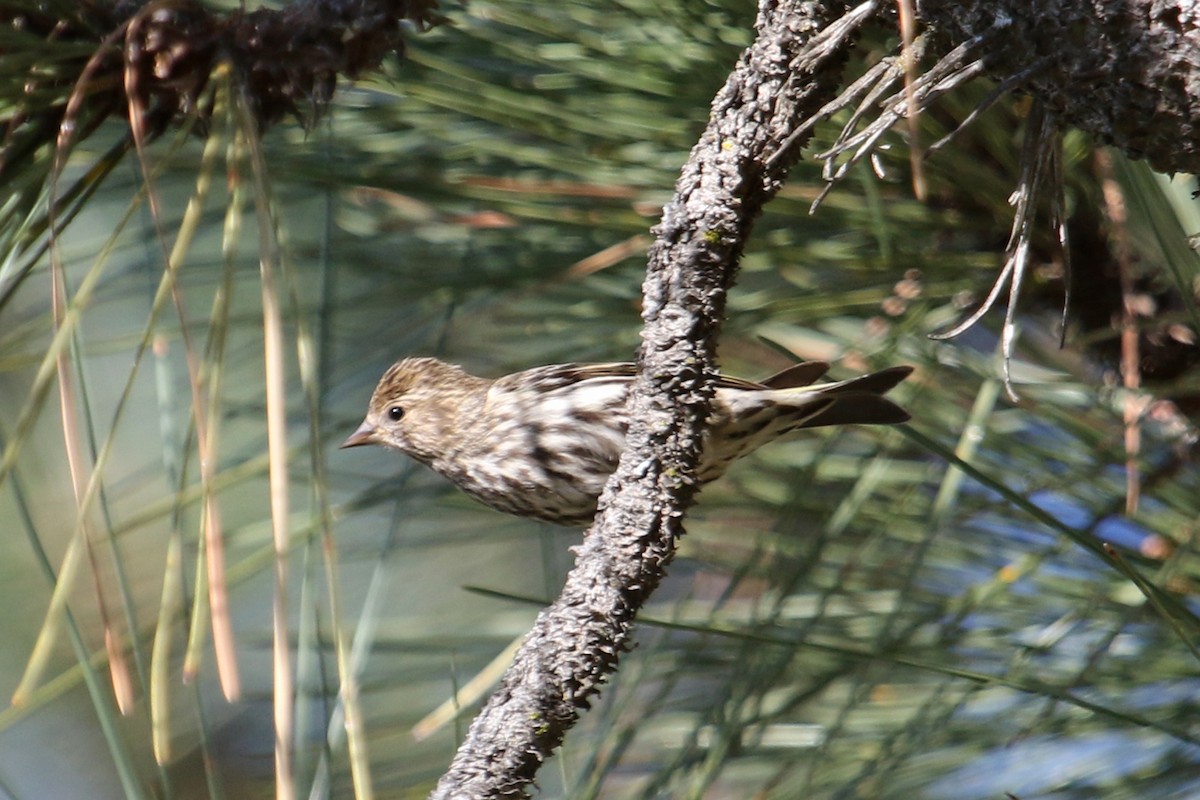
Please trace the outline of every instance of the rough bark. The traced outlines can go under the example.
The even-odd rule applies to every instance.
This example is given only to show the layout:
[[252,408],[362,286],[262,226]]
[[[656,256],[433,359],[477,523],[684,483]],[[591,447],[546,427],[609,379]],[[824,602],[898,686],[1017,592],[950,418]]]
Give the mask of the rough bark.
[[1156,171],[1200,173],[1200,4],[1192,0],[996,0],[992,2],[959,2],[955,0],[925,0],[918,5],[922,22],[939,32],[946,49],[977,36],[982,38],[978,49],[990,74],[1001,80],[1036,65],[1040,66],[1024,86],[1061,119],[1090,133],[1135,158],[1144,158]]
[[496,692],[474,720],[461,747],[432,796],[443,799],[523,797],[540,764],[555,749],[627,648],[635,613],[662,578],[682,531],[681,516],[697,491],[691,478],[700,453],[700,432],[711,399],[716,336],[743,245],[764,204],[778,191],[789,165],[786,158],[764,166],[796,123],[828,101],[840,82],[846,39],[834,42],[821,59],[797,60],[836,13],[825,3],[794,0],[762,0],[756,26],[758,34],[715,99],[709,125],[689,157],[656,233],[644,286],[644,325],[639,375],[630,397],[632,424],[625,453],[602,498],[600,515],[577,553],[577,561],[558,600],[540,614]]

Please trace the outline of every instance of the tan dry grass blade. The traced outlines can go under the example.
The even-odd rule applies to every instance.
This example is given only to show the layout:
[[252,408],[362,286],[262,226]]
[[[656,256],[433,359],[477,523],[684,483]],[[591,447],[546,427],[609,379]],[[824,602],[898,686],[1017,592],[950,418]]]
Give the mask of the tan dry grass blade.
[[79,303],[69,307],[63,266],[56,236],[57,180],[65,168],[75,130],[75,124],[84,96],[85,81],[100,62],[99,52],[89,62],[72,92],[59,128],[49,180],[48,223],[50,234],[52,316],[55,334],[18,423],[17,435],[5,453],[0,468],[0,479],[15,460],[22,439],[32,422],[49,386],[51,361],[58,379],[60,414],[69,469],[77,512],[77,524],[62,565],[45,621],[21,681],[13,695],[13,705],[21,705],[39,680],[47,662],[51,642],[55,640],[66,602],[66,588],[72,585],[78,562],[81,541],[91,564],[115,698],[122,713],[128,713],[133,703],[133,688],[118,635],[112,630],[96,556],[91,547],[92,535],[87,514],[88,500],[97,483],[98,470],[88,470],[74,409],[76,405],[69,360],[69,337],[73,334],[80,309],[86,304],[114,242],[112,237],[81,284]]
[[[89,303],[116,245],[117,237],[140,205],[142,193],[129,204],[125,214],[118,222],[113,233],[100,251],[58,320],[53,338],[42,358],[25,403],[20,410],[15,433],[0,460],[0,483],[16,462],[21,446],[33,425],[48,392],[60,359],[65,357],[83,310]],[[84,516],[99,489],[99,476],[111,450],[111,435],[100,451],[78,507],[76,531],[64,554],[44,623],[12,700],[16,706],[27,702],[32,691],[41,681],[52,645],[56,640],[67,601],[68,587],[73,586],[83,554],[79,545]],[[169,272],[164,274],[156,293],[148,319],[147,331],[151,330],[166,298],[168,285],[173,276]],[[132,374],[119,405],[123,405],[132,382]],[[140,360],[140,349],[134,363]],[[143,338],[142,347],[149,338]]]
[[83,553],[82,538],[78,533],[70,540],[59,569],[57,580],[44,620],[20,681],[11,698],[11,704],[15,707],[24,707],[29,703],[32,693],[41,683],[53,645],[57,640],[67,602],[67,587],[73,584],[80,567]]
[[[224,577],[224,550],[220,515],[212,490],[205,488],[204,534],[209,594],[209,607],[218,672],[225,697],[232,702],[240,697],[240,682]],[[177,313],[191,391],[192,409],[202,486],[210,488],[213,467],[216,457],[215,443],[209,434],[207,406],[187,322],[188,317],[177,281],[172,280],[170,287],[172,300]],[[213,169],[223,138],[214,131],[206,140],[197,174],[195,190],[187,205],[173,245],[166,254],[167,272],[178,273],[199,225],[211,183]],[[165,252],[167,247],[159,201],[151,181],[146,152],[144,109],[135,87],[129,83],[136,78],[136,70],[126,69],[130,124],[137,155],[143,167],[152,218]],[[214,112],[219,117],[227,102],[230,68],[227,63],[220,63],[212,75]],[[140,15],[130,23],[130,36],[144,17]]]
[[281,292],[277,284],[280,254],[273,228],[271,201],[265,165],[253,113],[246,102],[238,103],[239,125],[236,134],[247,148],[254,178],[255,206],[259,230],[259,251],[263,326],[269,490],[274,553],[273,642],[273,673],[276,797],[280,800],[289,800],[296,796],[293,744],[294,736],[294,685],[288,629],[288,612],[289,490],[287,428],[287,390]]
[[371,778],[366,734],[360,700],[358,679],[350,658],[350,649],[344,625],[341,620],[342,603],[336,549],[330,526],[324,525],[322,531],[322,547],[325,561],[336,656],[340,683],[339,692],[343,709],[344,729],[346,733],[352,779],[356,800],[372,800],[374,793]]
[[151,660],[149,702],[151,725],[152,746],[156,762],[162,766],[171,761],[170,713],[170,665],[172,629],[182,605],[181,559],[182,537],[179,529],[172,532],[164,565],[164,577]]
[[[204,623],[211,619],[211,599],[212,593],[209,586],[209,565],[211,561],[208,552],[208,535],[202,535],[199,540],[199,551],[196,563],[194,583],[195,587],[190,617],[190,622],[182,669],[183,682],[190,685],[199,673],[208,626]],[[209,506],[206,492],[201,505],[200,530],[206,532],[210,530],[207,520]],[[220,670],[220,653],[218,649],[218,673]]]
[[[93,544],[98,536],[88,518],[88,489],[95,485],[96,473],[88,462],[75,410],[77,406],[68,349],[64,348],[57,354],[56,363],[59,391],[60,416],[78,523],[75,535],[82,543],[89,562],[106,651],[108,655],[110,676],[116,702],[122,714],[128,714],[132,709],[134,691],[119,634],[114,630],[104,588],[102,572]],[[64,269],[57,246],[51,245],[52,277],[52,313],[56,327],[61,326],[65,315],[67,302]]]
[[[81,106],[87,94],[85,87],[102,61],[103,47],[88,62],[76,83],[68,102],[58,131],[53,164],[49,173],[48,228],[50,235],[49,249],[52,261],[52,310],[55,333],[35,376],[33,384],[19,415],[15,434],[0,460],[0,482],[10,470],[49,390],[49,384],[55,375],[59,376],[61,410],[73,488],[78,510],[76,530],[66,550],[44,623],[12,700],[14,706],[24,705],[43,674],[66,607],[66,587],[73,585],[81,554],[80,541],[88,537],[82,532],[86,517],[85,486],[93,482],[85,476],[79,439],[75,430],[68,358],[69,347],[82,309],[91,297],[115,241],[115,236],[110,238],[79,287],[72,302],[68,305],[62,274],[63,270],[53,233],[58,229],[55,213],[57,206],[57,182],[65,167]],[[122,709],[126,709],[131,698],[127,670],[123,674],[118,662],[112,662],[113,685]],[[109,655],[121,659],[121,648],[115,648]],[[118,226],[118,231],[128,220],[128,213]],[[105,44],[109,44],[120,34],[114,34]],[[106,633],[106,643],[114,642]],[[130,215],[137,201],[130,206]]]
[[297,358],[309,421],[309,452],[312,469],[312,489],[318,512],[318,520],[326,577],[331,622],[339,680],[339,694],[353,786],[357,800],[372,800],[374,796],[366,734],[359,693],[359,686],[351,655],[351,647],[343,617],[343,606],[339,572],[339,561],[333,535],[333,513],[328,496],[328,481],[322,447],[323,439],[320,423],[320,383],[318,350],[311,332],[300,311],[300,301],[295,280],[286,260],[281,260],[282,272],[292,306],[296,311]]

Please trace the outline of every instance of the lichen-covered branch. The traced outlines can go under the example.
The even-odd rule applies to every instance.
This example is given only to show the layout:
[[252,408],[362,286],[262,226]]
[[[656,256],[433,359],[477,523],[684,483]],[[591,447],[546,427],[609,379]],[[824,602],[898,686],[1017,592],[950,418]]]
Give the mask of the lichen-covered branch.
[[639,356],[640,372],[629,399],[632,423],[624,455],[601,500],[601,513],[577,553],[577,561],[558,600],[540,614],[497,690],[474,721],[460,749],[432,796],[441,799],[523,797],[542,762],[560,743],[582,709],[586,708],[628,644],[636,612],[660,581],[683,531],[681,520],[696,491],[692,477],[700,452],[700,433],[708,412],[717,336],[729,288],[752,225],[766,203],[779,189],[793,158],[771,159],[796,125],[830,100],[842,78],[841,62],[857,27],[875,11],[876,2],[864,3],[846,15],[838,4],[781,0],[761,0],[755,38],[714,100],[709,125],[690,155],[657,229],[644,286],[643,341]]
[[993,77],[1003,80],[1039,62],[1045,62],[1024,84],[1024,89],[1037,96],[1054,116],[1122,149],[1129,157],[1144,158],[1158,171],[1200,173],[1200,6],[1192,0],[1001,0],[985,3],[954,0],[924,0],[918,5],[922,23],[935,31],[942,43],[956,44],[978,37],[983,41],[976,54]]

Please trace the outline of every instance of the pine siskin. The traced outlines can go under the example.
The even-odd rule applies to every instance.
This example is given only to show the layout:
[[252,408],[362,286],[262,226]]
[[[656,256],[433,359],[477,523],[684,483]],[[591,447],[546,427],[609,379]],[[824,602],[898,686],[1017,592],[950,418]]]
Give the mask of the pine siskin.
[[[387,370],[374,391],[365,420],[341,447],[382,444],[402,451],[437,471],[473,497],[500,511],[567,525],[583,525],[592,519],[605,480],[615,470],[627,430],[626,395],[636,371],[632,363],[554,365],[535,368],[491,380],[470,375],[457,366],[431,358],[404,358]],[[760,383],[719,376],[697,477],[702,484],[720,477],[732,462],[780,436],[796,429],[843,424],[895,424],[910,418],[903,409],[882,396],[911,373],[911,367],[894,367],[847,381],[810,386],[829,369],[824,362],[808,362],[794,366]]]

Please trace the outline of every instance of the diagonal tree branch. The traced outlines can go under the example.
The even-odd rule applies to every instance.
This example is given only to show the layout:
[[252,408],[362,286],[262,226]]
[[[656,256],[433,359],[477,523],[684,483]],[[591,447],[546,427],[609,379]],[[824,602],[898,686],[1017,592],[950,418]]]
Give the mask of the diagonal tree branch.
[[560,743],[629,644],[634,615],[661,580],[683,530],[681,517],[696,493],[693,476],[711,398],[717,333],[742,250],[756,218],[781,186],[794,157],[773,158],[797,123],[827,104],[839,86],[844,56],[858,27],[875,13],[878,3],[871,0],[846,13],[844,4],[781,0],[761,0],[756,26],[757,35],[714,100],[709,124],[683,168],[672,202],[666,207],[650,254],[644,289],[644,325],[639,374],[629,399],[632,424],[625,453],[601,500],[601,512],[581,547],[559,599],[540,614],[495,693],[473,722],[460,749],[431,797],[442,799],[523,797],[541,764]]

